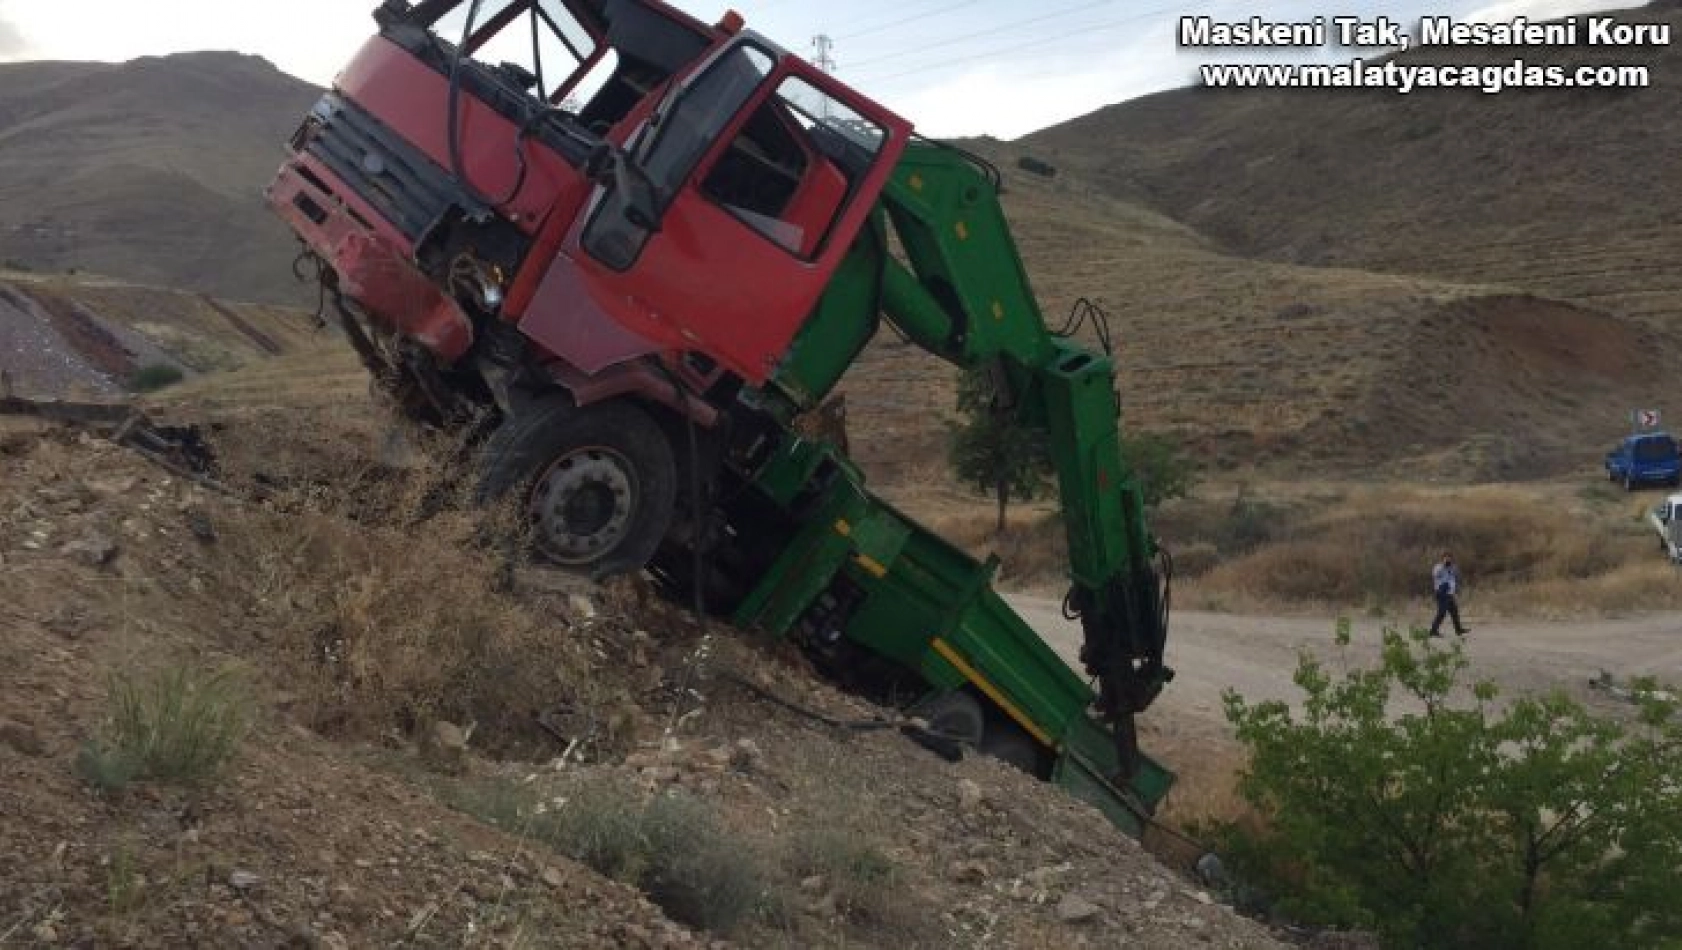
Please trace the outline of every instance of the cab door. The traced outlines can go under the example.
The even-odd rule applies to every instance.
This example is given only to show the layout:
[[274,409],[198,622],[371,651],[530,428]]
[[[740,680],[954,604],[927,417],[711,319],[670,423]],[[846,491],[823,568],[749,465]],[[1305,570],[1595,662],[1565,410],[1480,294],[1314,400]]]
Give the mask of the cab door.
[[822,294],[874,204],[909,136],[910,124],[752,33],[734,37],[666,97],[618,161],[627,165],[598,185],[568,246],[594,301],[627,328],[672,349],[702,352],[752,384],[765,382]]

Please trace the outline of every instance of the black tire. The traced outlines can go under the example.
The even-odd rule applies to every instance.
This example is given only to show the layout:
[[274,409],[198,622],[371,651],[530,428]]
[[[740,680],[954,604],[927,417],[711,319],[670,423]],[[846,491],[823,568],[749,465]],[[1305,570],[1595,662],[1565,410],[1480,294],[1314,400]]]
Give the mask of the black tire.
[[1044,770],[1041,747],[1028,733],[1015,723],[1005,719],[1001,715],[989,723],[979,750],[982,754],[990,756],[1031,775],[1041,778]]
[[982,743],[986,730],[986,719],[979,702],[967,692],[956,691],[937,698],[922,705],[915,713],[928,722],[930,731],[973,748],[978,748]]
[[676,468],[672,448],[662,429],[644,410],[626,401],[610,401],[580,408],[559,394],[530,403],[520,414],[503,422],[485,443],[475,499],[484,506],[512,497],[521,498],[521,513],[531,531],[532,548],[537,558],[598,578],[639,571],[654,554],[671,524],[676,496]]

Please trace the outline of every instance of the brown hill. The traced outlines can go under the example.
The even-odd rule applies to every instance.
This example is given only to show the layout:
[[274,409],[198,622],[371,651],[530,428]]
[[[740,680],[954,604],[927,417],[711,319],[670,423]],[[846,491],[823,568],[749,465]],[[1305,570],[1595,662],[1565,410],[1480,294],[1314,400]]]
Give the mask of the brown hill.
[[[1479,283],[1501,283],[1664,325],[1682,324],[1682,285],[1673,268],[1682,250],[1682,192],[1665,186],[1682,125],[1682,87],[1668,80],[1682,70],[1682,50],[1674,46],[1636,49],[1578,47],[1565,49],[1418,49],[1399,55],[1398,62],[1531,63],[1636,63],[1651,67],[1652,86],[1641,90],[1509,90],[1496,95],[1457,90],[1423,90],[1405,96],[1383,91],[1284,91],[1181,89],[1117,105],[1025,138],[1018,147],[1079,173],[1112,195],[1144,203],[1192,226],[1237,254],[1322,266],[1351,266]],[[1621,20],[1682,24],[1682,6],[1671,3],[1616,14]]]
[[281,161],[283,142],[319,90],[280,72],[262,59],[229,53],[196,53],[138,59],[122,65],[46,62],[0,65],[0,257],[0,261],[44,271],[86,270],[149,284],[187,287],[234,299],[297,303],[305,299],[288,269],[295,245],[285,228],[262,208],[261,190]]
[[[1192,446],[1209,472],[1262,463],[1290,470],[1393,471],[1397,461],[1455,478],[1497,478],[1557,473],[1591,466],[1625,412],[1666,390],[1682,341],[1675,332],[1568,301],[1544,298],[1499,286],[1260,260],[1224,251],[1184,225],[1116,198],[1064,171],[1051,181],[1013,169],[1017,146],[982,145],[1007,170],[1006,206],[1042,307],[1055,323],[1082,294],[1099,299],[1112,315],[1125,424],[1175,434]],[[944,473],[944,422],[929,406],[951,407],[955,373],[922,353],[889,338],[871,349],[845,385],[858,455],[883,480],[914,486]]]

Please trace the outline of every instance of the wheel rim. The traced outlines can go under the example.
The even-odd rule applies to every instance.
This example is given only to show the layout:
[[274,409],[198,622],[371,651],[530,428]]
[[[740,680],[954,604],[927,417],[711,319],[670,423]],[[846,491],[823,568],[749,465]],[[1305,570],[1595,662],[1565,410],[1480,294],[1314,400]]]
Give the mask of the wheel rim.
[[547,556],[561,564],[578,565],[600,559],[617,546],[626,535],[636,510],[637,496],[635,472],[625,455],[607,447],[585,447],[568,452],[555,459],[533,484],[529,509],[538,547]]

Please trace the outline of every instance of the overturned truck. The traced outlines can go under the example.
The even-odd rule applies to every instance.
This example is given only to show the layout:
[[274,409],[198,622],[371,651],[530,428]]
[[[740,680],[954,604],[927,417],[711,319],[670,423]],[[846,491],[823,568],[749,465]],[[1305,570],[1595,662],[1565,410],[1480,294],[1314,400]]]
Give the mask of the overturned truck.
[[[886,702],[909,702],[938,729],[1079,794],[1136,834],[1173,779],[1138,747],[1134,722],[1165,686],[1168,558],[1147,530],[1141,496],[1121,456],[1113,360],[1046,325],[999,204],[999,174],[974,155],[912,135],[911,124],[750,30],[732,12],[711,26],[656,0],[390,0],[374,12],[378,30],[299,126],[268,199],[319,262],[328,298],[369,371],[413,420],[436,427],[473,427],[479,499],[513,499],[529,519],[537,555],[595,577],[646,569],[667,593],[738,623],[794,638],[830,673]],[[1046,430],[1058,473],[1071,562],[1066,614],[1082,623],[1087,680],[1075,674],[990,586],[995,564],[980,564],[874,496],[838,446],[800,436],[793,423],[832,392],[885,319],[913,343],[959,366],[987,368],[996,384],[998,407]],[[1084,304],[1071,325],[1103,314]]]

